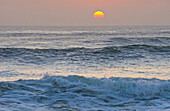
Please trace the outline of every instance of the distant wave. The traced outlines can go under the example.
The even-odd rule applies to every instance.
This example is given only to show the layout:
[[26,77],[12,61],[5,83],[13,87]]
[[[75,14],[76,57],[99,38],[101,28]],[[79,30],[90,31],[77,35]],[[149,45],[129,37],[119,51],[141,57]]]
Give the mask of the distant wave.
[[147,35],[155,35],[166,34],[170,34],[170,32],[169,31],[155,32],[128,32],[124,31],[126,32],[114,31],[37,31],[31,30],[33,31],[21,31],[20,33],[20,31],[0,32],[0,37],[22,37],[29,36],[27,37],[34,36],[48,36],[46,37],[55,36],[113,36],[120,35],[118,36],[133,35],[142,35],[140,36]]
[[0,48],[0,54],[4,55],[6,54],[10,54],[11,56],[17,54],[31,53],[54,53],[54,54],[58,52],[77,52],[94,53],[114,53],[132,50],[143,50],[151,52],[170,52],[170,46],[156,46],[144,44],[131,44],[133,45],[117,46],[111,46],[100,48],[90,48],[78,47],[63,49],[39,49],[23,48]]
[[134,59],[143,58],[147,57],[146,52],[148,55],[148,53],[152,55],[161,55],[163,54],[168,56],[169,54],[170,56],[170,46],[156,46],[148,45],[142,44],[144,45],[137,44],[133,44],[135,45],[119,46],[115,46],[99,48],[83,48],[76,47],[78,48],[59,49],[39,49],[19,48],[0,48],[0,60],[3,61],[17,61],[17,63],[21,64],[21,63],[42,64],[52,63],[56,61],[62,61],[60,60],[67,61],[74,61],[72,60],[79,61],[90,61],[92,60],[97,62],[99,60],[115,60]]
[[148,45],[142,44],[144,45],[137,44],[132,45],[122,46],[122,48],[133,49],[142,49],[147,50],[151,52],[169,52],[170,50],[170,46],[158,46]]
[[[22,110],[21,107],[27,110],[35,110],[34,106],[35,104],[37,109],[46,110],[76,110],[93,110],[94,108],[97,110],[104,110],[108,109],[111,110],[116,109],[118,110],[126,108],[127,109],[141,109],[146,106],[143,102],[144,100],[151,101],[153,100],[152,104],[148,104],[152,110],[157,109],[168,109],[164,104],[170,104],[167,102],[170,97],[170,81],[168,80],[151,79],[133,78],[114,78],[116,77],[108,78],[103,78],[99,79],[95,78],[88,78],[81,76],[71,76],[66,77],[62,76],[53,76],[51,77],[47,76],[40,80],[21,80],[13,82],[0,82],[0,109],[6,107],[10,104],[9,110]],[[156,104],[162,101],[160,98],[164,98],[164,102],[161,104]],[[156,98],[157,102],[153,103]]]
[[114,31],[97,32],[95,31],[89,32],[91,31],[59,31],[57,32],[12,32],[0,33],[0,37],[22,37],[29,36],[27,37],[32,36],[48,36],[46,37],[51,36],[89,36],[91,35],[100,36],[104,35],[103,36],[109,35],[107,36],[113,35],[117,35],[122,33],[118,33]]

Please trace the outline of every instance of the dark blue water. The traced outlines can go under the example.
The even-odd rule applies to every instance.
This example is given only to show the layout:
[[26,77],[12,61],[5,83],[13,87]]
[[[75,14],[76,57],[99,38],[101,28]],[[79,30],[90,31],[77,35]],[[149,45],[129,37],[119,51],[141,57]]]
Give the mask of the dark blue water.
[[123,110],[170,110],[170,81],[170,26],[132,26],[110,27],[69,27],[0,27],[0,81],[2,81],[0,84],[0,110],[36,110],[40,111],[59,110]]

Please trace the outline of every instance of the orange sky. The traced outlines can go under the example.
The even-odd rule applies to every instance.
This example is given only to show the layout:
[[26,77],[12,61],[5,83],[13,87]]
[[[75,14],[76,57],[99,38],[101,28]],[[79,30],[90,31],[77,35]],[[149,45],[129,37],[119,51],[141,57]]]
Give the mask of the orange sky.
[[[170,25],[170,0],[0,0],[0,26],[5,25]],[[100,20],[97,20],[93,18],[93,13],[98,10],[102,10],[105,14],[105,18]]]

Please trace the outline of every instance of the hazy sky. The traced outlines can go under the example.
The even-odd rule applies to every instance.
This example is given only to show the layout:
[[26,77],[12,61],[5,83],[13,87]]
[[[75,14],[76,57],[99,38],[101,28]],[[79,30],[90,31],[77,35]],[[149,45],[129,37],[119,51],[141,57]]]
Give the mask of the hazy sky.
[[[57,26],[60,25],[170,25],[170,0],[0,0],[0,26],[9,25],[48,25],[46,26],[53,25]],[[93,17],[93,13],[98,10],[102,10],[105,14],[105,15],[104,19],[94,19]]]

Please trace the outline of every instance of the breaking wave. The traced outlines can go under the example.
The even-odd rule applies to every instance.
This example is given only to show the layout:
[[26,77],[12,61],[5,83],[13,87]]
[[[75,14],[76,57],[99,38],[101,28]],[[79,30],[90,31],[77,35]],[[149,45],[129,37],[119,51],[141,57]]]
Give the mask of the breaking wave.
[[[23,108],[26,110],[76,110],[74,111],[81,110],[111,110],[115,109],[120,110],[131,109],[140,109],[144,106],[148,107],[153,110],[158,108],[159,109],[170,109],[163,103],[170,99],[170,81],[168,80],[151,79],[133,78],[116,78],[114,77],[97,79],[99,78],[88,78],[81,76],[76,76],[74,75],[70,76],[47,76],[42,79],[38,80],[22,80],[11,82],[0,82],[0,105],[1,109],[9,106],[9,110],[22,110]],[[164,99],[162,103],[162,99]],[[147,101],[146,103],[143,101]]]

